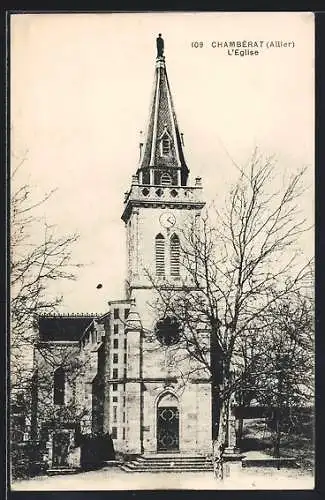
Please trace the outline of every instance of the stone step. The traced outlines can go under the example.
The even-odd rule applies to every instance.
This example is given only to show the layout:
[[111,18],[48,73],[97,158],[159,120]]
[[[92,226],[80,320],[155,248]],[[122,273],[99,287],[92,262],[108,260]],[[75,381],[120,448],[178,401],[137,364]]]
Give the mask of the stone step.
[[169,455],[164,457],[155,455],[149,456],[142,456],[132,461],[124,463],[121,467],[121,469],[127,472],[173,472],[178,473],[185,472],[192,472],[199,471],[197,472],[211,471],[213,470],[212,459],[199,456],[171,456]]
[[135,463],[129,462],[131,463],[122,464],[128,466],[131,468],[137,468],[141,467],[144,468],[148,468],[148,467],[157,469],[162,467],[167,468],[172,468],[179,467],[177,468],[188,467],[200,467],[211,466],[212,462],[187,463],[167,463],[163,464],[155,463],[151,464],[139,463]]
[[213,462],[210,460],[183,460],[175,461],[177,460],[167,461],[161,461],[155,460],[157,461],[151,460],[153,461],[132,461],[128,463],[132,463],[144,466],[161,466],[182,465],[192,465],[209,464]]
[[172,473],[195,472],[206,472],[213,471],[213,467],[212,465],[204,467],[190,467],[192,466],[184,467],[165,467],[153,468],[149,466],[147,467],[140,467],[131,468],[125,465],[119,467],[126,472],[152,472],[156,473],[163,472]]
[[47,469],[46,473],[50,476],[59,475],[64,475],[75,474],[79,472],[80,472],[80,468],[58,467],[52,467],[54,468]]
[[[199,459],[204,461],[207,457],[204,456],[184,456],[180,455],[168,456],[161,457],[157,455],[155,456],[149,456],[151,457],[143,456],[137,457],[137,461],[139,459],[148,461],[155,460],[165,461],[168,460],[195,460]],[[209,458],[211,458],[212,457],[208,457]]]
[[154,457],[150,458],[142,457],[138,457],[136,460],[140,462],[147,463],[160,462],[158,463],[181,462],[195,462],[199,461],[203,462],[207,460],[211,460],[211,458],[209,457],[171,457],[167,458]]
[[161,454],[143,455],[136,458],[136,459],[129,462],[125,462],[121,467],[121,469],[127,472],[174,472],[178,473],[185,472],[192,472],[199,471],[197,472],[211,471],[213,470],[213,466],[211,457],[206,457],[202,455],[176,454],[169,453],[167,454]]
[[181,458],[175,459],[166,459],[162,460],[158,459],[149,459],[151,460],[143,459],[137,459],[136,461],[139,463],[150,464],[157,463],[161,464],[174,462],[172,463],[202,463],[209,462],[213,461],[211,459],[199,458],[188,459],[184,458],[180,459]]
[[141,458],[146,460],[157,459],[161,460],[165,459],[184,458],[188,459],[195,458],[205,458],[205,455],[188,455],[184,453],[174,452],[176,453],[162,453],[144,454],[137,457],[137,460]]
[[169,463],[161,464],[157,463],[147,464],[140,463],[132,464],[130,463],[129,465],[131,468],[140,467],[148,468],[149,467],[152,469],[159,469],[162,467],[168,468],[175,467],[204,467],[212,465],[212,462],[196,462],[192,463],[188,462],[180,463],[173,462],[175,463]]

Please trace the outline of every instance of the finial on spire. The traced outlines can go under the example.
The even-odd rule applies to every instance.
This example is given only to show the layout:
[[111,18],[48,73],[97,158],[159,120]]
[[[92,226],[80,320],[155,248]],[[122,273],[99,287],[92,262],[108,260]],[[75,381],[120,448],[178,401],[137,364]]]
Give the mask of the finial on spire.
[[139,160],[141,160],[142,152],[143,142],[142,133],[144,132],[140,131],[140,135],[139,148]]
[[156,40],[157,48],[157,57],[163,57],[164,53],[164,41],[162,37],[160,32]]

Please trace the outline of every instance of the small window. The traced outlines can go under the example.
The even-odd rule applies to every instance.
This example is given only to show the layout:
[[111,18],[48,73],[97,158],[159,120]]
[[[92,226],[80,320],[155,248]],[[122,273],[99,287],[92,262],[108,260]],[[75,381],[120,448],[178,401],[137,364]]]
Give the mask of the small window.
[[119,319],[119,310],[120,309],[116,308],[114,310],[114,319]]
[[119,390],[118,389],[118,384],[114,383],[113,384],[112,390],[115,391]]
[[119,354],[115,353],[113,355],[113,362],[114,364],[118,363],[118,355]]
[[114,368],[113,371],[113,379],[117,379],[118,377],[118,369]]
[[114,324],[114,334],[118,334],[119,332],[119,325],[118,324]]
[[128,369],[124,368],[124,378],[128,377],[127,376],[127,370]]
[[113,406],[113,422],[116,423],[117,421],[117,406]]
[[117,427],[112,427],[111,438],[113,439],[117,439]]
[[127,397],[123,396],[123,405],[125,408],[126,404],[126,398]]
[[16,394],[16,397],[17,405],[24,405],[24,394],[21,392],[20,392]]
[[112,401],[113,399],[113,403],[117,403],[118,401],[118,397],[117,396],[113,396]]
[[26,424],[26,416],[22,415],[15,415],[13,419],[14,427],[17,428],[24,429]]
[[124,348],[126,351],[127,347],[127,339],[124,339]]
[[127,353],[125,353],[124,356],[124,364],[127,364]]
[[113,347],[114,349],[118,349],[118,339],[114,339],[113,342]]
[[126,415],[124,411],[123,413],[123,423],[125,423],[126,419]]
[[64,405],[65,393],[65,373],[62,367],[60,367],[54,371],[54,404],[59,405]]
[[164,137],[162,141],[162,155],[168,155],[170,152],[170,139],[168,137]]
[[123,426],[123,432],[122,430],[123,434],[122,433],[123,436],[123,440],[125,440],[126,436],[125,429]]
[[127,319],[129,314],[130,309],[128,308],[127,307],[124,311],[124,318]]

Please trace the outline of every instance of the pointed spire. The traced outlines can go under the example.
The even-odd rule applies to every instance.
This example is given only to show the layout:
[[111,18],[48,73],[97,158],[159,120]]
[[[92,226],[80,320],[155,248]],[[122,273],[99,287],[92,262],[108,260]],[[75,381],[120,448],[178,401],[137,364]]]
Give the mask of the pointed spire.
[[[168,173],[172,178],[177,180],[172,184],[177,184],[186,185],[189,171],[185,161],[182,142],[170,89],[165,63],[164,48],[164,42],[160,33],[156,41],[157,49],[153,95],[150,108],[147,132],[142,148],[142,152],[138,172],[143,171],[142,179],[144,184],[160,184],[159,180],[162,173]],[[150,169],[154,171],[149,174]]]

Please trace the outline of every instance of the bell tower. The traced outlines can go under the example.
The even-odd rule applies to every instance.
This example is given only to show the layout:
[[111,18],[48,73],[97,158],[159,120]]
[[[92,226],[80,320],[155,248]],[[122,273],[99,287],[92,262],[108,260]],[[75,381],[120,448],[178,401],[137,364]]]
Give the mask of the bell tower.
[[[208,453],[211,445],[211,390],[209,376],[200,366],[192,375],[193,361],[187,358],[175,363],[171,344],[179,341],[178,334],[179,325],[172,317],[161,318],[157,302],[157,285],[174,290],[183,289],[184,283],[194,286],[182,267],[183,249],[186,244],[186,226],[194,227],[198,222],[205,203],[202,198],[201,178],[195,178],[194,186],[190,184],[188,167],[184,156],[182,136],[179,129],[167,74],[163,40],[160,34],[157,39],[157,51],[153,92],[146,135],[141,144],[141,155],[129,189],[125,196],[122,218],[126,227],[127,255],[126,301],[132,305],[126,327],[127,357],[127,376],[125,380],[127,430],[125,442],[129,453],[153,453],[172,450],[184,453]],[[189,374],[189,380],[184,384],[183,373]]]
[[151,276],[174,287],[181,284],[180,253],[182,233],[185,224],[192,224],[199,216],[205,204],[202,198],[201,178],[196,178],[194,185],[189,185],[189,170],[185,160],[183,141],[178,124],[167,74],[163,40],[160,34],[157,39],[157,51],[153,91],[146,134],[141,149],[141,154],[136,172],[132,177],[131,188],[125,195],[124,208],[122,219],[125,223],[127,244],[127,271],[126,290],[128,298],[148,295],[152,282]]

